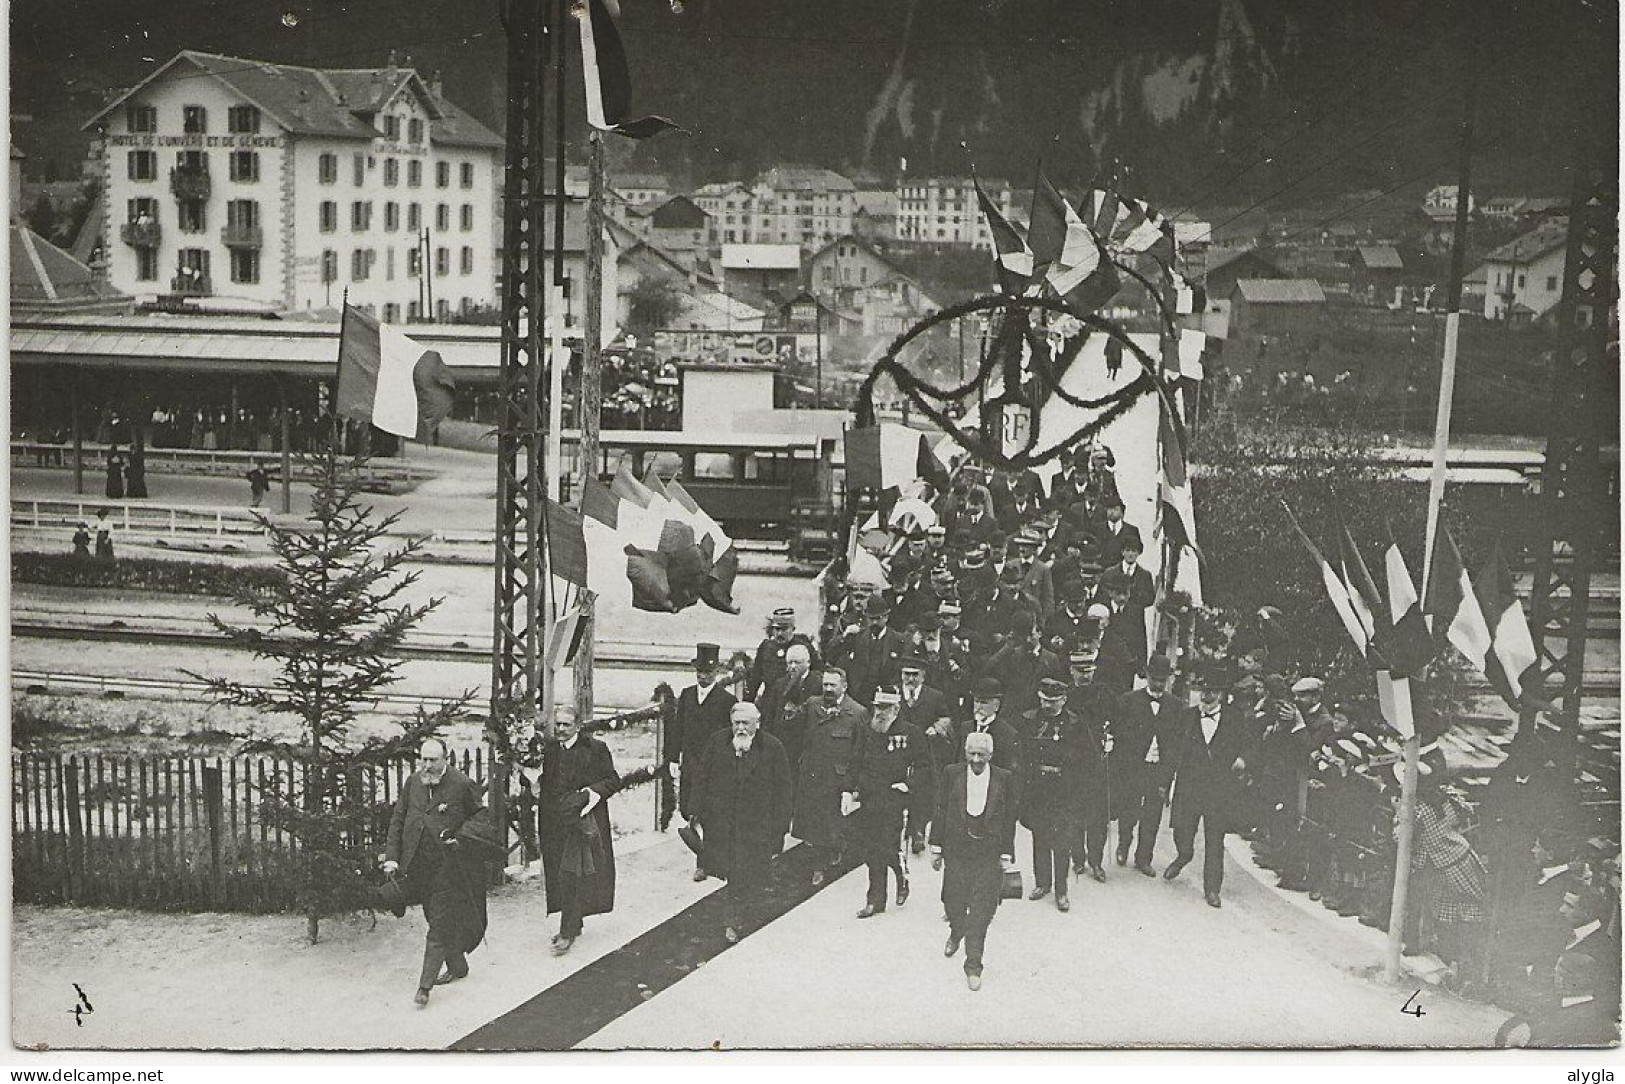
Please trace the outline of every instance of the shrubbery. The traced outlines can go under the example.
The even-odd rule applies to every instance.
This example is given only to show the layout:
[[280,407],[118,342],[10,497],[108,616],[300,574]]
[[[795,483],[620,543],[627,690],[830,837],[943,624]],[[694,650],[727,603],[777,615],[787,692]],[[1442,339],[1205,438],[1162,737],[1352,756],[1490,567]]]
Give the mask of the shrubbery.
[[12,553],[13,582],[80,587],[112,587],[163,593],[234,597],[246,589],[256,594],[273,590],[285,580],[285,574],[277,568],[211,562],[122,557],[112,561],[62,554]]

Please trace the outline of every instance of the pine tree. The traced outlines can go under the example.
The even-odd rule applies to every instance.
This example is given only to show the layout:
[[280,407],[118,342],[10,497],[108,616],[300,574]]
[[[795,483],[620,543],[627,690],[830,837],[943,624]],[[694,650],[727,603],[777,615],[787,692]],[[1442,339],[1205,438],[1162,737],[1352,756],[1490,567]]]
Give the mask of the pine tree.
[[361,460],[344,457],[336,432],[309,461],[316,483],[309,513],[298,527],[279,526],[259,514],[283,576],[274,586],[238,597],[267,626],[235,626],[210,613],[213,627],[230,642],[278,665],[279,675],[269,687],[251,687],[225,679],[198,675],[218,701],[298,718],[301,734],[298,741],[258,739],[246,744],[246,752],[269,752],[298,770],[280,775],[261,797],[266,815],[295,841],[289,864],[297,909],[306,917],[309,941],[317,942],[321,918],[367,909],[370,892],[367,876],[388,811],[374,783],[380,773],[415,754],[421,742],[447,725],[472,699],[471,691],[401,723],[398,733],[353,742],[347,732],[361,710],[398,680],[398,650],[407,636],[442,599],[415,606],[396,601],[419,577],[400,568],[420,547],[414,539],[392,550],[374,547],[398,520],[398,514],[378,519],[359,501]]

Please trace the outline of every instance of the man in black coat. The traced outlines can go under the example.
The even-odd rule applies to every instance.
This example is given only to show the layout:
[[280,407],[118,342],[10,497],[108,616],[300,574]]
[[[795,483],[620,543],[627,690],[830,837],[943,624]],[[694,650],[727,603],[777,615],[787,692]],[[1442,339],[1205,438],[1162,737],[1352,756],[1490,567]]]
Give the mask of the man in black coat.
[[1082,737],[1067,706],[1067,685],[1058,679],[1046,677],[1039,682],[1037,708],[1025,713],[1023,766],[1026,774],[1021,790],[1021,820],[1031,831],[1035,882],[1028,899],[1040,900],[1054,890],[1058,910],[1069,911],[1068,882],[1081,799]]
[[931,828],[932,868],[943,871],[943,899],[951,928],[943,953],[951,959],[964,943],[966,954],[964,968],[970,990],[981,989],[986,934],[1001,900],[1004,872],[1015,868],[1013,860],[1017,798],[1010,773],[991,764],[997,740],[985,732],[968,734],[964,741],[964,762],[950,767],[939,784]]
[[802,706],[820,694],[818,678],[811,669],[811,649],[806,645],[794,643],[785,652],[786,669],[758,702],[763,728],[783,744],[787,758],[793,769],[799,762],[803,739]]
[[1195,708],[1182,708],[1174,714],[1171,743],[1175,751],[1175,779],[1170,822],[1178,854],[1163,874],[1171,882],[1194,857],[1194,838],[1199,823],[1203,826],[1204,842],[1203,887],[1207,905],[1219,908],[1224,864],[1224,837],[1236,822],[1241,797],[1238,776],[1248,765],[1247,724],[1240,705],[1225,706],[1226,681],[1216,671],[1199,672],[1193,681],[1199,699]]
[[1125,521],[1123,501],[1114,497],[1103,502],[1103,518],[1096,524],[1095,534],[1101,548],[1103,561],[1108,566],[1121,564],[1124,548],[1132,541],[1143,552],[1143,539],[1138,529]]
[[[736,699],[717,681],[720,647],[711,643],[698,643],[694,663],[697,684],[685,688],[679,695],[673,721],[675,733],[665,736],[663,747],[667,763],[676,766],[679,784],[679,810],[687,821],[698,820],[696,801],[698,779],[693,777],[696,770],[702,768],[702,761],[712,736],[728,728],[730,713]],[[702,882],[706,874],[697,858],[693,879]]]
[[1114,743],[1110,722],[1114,697],[1097,683],[1098,644],[1085,639],[1069,655],[1070,686],[1066,708],[1073,718],[1079,745],[1079,848],[1075,855],[1074,868],[1081,872],[1080,859],[1093,881],[1105,883],[1103,858],[1113,805],[1111,759]]
[[1144,673],[1147,660],[1148,644],[1144,608],[1130,604],[1132,584],[1119,565],[1106,570],[1101,577],[1100,588],[1110,612],[1103,636],[1103,651],[1124,657],[1133,666],[1127,680],[1132,684],[1132,677]]
[[573,704],[556,707],[554,738],[544,746],[539,797],[542,848],[548,914],[560,914],[560,929],[552,941],[554,955],[564,955],[582,933],[584,916],[608,913],[614,906],[616,872],[608,800],[622,785],[609,748],[600,739],[581,733]]
[[896,875],[896,905],[902,906],[908,898],[909,886],[901,851],[906,813],[912,807],[932,803],[930,759],[922,733],[912,725],[899,719],[902,695],[894,685],[877,688],[868,727],[860,731],[855,758],[857,787],[852,837],[864,856],[868,872],[868,888],[865,905],[858,913],[860,920],[886,911],[889,870]]
[[466,957],[483,939],[486,921],[484,869],[458,860],[456,831],[481,808],[481,788],[450,763],[449,751],[440,738],[428,738],[419,749],[419,768],[408,777],[396,802],[389,825],[383,869],[387,875],[403,869],[407,902],[422,904],[428,925],[422,967],[414,1000],[419,1007],[426,1007],[432,987],[460,980],[470,972]]
[[895,683],[898,677],[897,663],[904,652],[905,642],[901,634],[890,626],[891,605],[883,592],[871,597],[865,607],[863,628],[849,629],[831,645],[828,662],[846,672],[848,693],[852,699],[867,707],[877,686],[883,683]]
[[703,866],[709,873],[728,882],[724,897],[725,937],[735,943],[757,895],[767,882],[770,863],[781,852],[791,816],[790,770],[781,742],[760,729],[760,713],[753,703],[733,705],[729,729],[713,735],[703,758],[696,804],[705,828]]
[[1011,723],[1004,709],[1004,689],[998,678],[984,676],[973,685],[971,693],[971,711],[969,717],[956,720],[953,749],[957,752],[963,750],[965,739],[971,733],[987,733],[994,739],[993,764],[1011,773],[1011,786],[1018,790],[1021,776],[1022,740],[1019,729]]
[[768,622],[767,635],[758,646],[747,674],[743,692],[743,700],[754,702],[769,690],[786,669],[786,653],[791,646],[798,643],[806,646],[810,657],[816,653],[811,637],[795,630],[795,610],[789,606],[773,610]]
[[1146,876],[1156,876],[1151,864],[1156,840],[1172,782],[1175,759],[1174,737],[1170,725],[1180,709],[1171,693],[1175,669],[1166,656],[1158,655],[1152,659],[1148,669],[1148,687],[1123,694],[1114,705],[1111,723],[1115,739],[1112,776],[1122,800],[1118,813],[1117,863],[1125,866],[1133,844],[1135,870]]
[[954,761],[953,707],[942,691],[927,684],[928,662],[917,656],[906,656],[899,665],[901,674],[899,720],[917,730],[926,749],[928,782],[922,786],[910,786],[914,799],[909,803],[907,833],[912,853],[919,854],[924,850],[927,826],[932,812],[932,801],[926,796],[935,794],[936,781],[941,771]]
[[827,666],[821,674],[822,697],[807,702],[803,709],[803,744],[795,788],[793,833],[816,856],[812,884],[821,885],[828,875],[826,867],[839,865],[848,842],[845,814],[850,796],[856,792],[856,752],[862,730],[868,725],[869,711],[848,695],[846,675],[839,667]]
[[1067,669],[1062,657],[1045,647],[1028,613],[1017,615],[1005,645],[991,655],[984,672],[998,677],[1005,690],[1004,707],[1008,717],[1020,719],[1037,706],[1037,690],[1041,680],[1047,678],[1061,680],[1066,677]]

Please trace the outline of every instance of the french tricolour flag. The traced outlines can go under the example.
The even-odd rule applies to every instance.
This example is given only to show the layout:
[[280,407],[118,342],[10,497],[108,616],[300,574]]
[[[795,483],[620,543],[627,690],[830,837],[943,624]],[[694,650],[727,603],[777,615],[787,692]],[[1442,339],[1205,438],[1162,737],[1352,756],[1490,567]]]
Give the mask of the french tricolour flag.
[[402,438],[425,440],[452,409],[454,389],[452,374],[437,351],[429,350],[392,326],[381,326],[371,315],[346,304],[343,315],[335,411],[342,417],[368,423]]

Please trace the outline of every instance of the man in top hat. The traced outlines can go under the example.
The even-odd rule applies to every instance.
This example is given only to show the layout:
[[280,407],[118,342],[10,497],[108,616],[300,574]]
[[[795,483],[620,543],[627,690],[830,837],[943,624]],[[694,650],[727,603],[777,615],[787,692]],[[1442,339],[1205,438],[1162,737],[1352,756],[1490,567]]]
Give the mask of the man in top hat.
[[1103,517],[1097,524],[1095,534],[1100,544],[1103,558],[1107,565],[1121,564],[1124,546],[1131,540],[1139,545],[1143,554],[1143,541],[1139,530],[1124,520],[1125,508],[1120,498],[1112,497],[1103,502]]
[[1002,530],[1007,534],[1012,535],[1039,515],[1042,487],[1034,472],[1026,471],[1019,474],[1004,471],[990,488],[994,499],[994,511]]
[[1171,693],[1175,675],[1173,664],[1166,656],[1155,655],[1148,666],[1148,687],[1121,695],[1114,705],[1111,724],[1116,739],[1111,778],[1122,800],[1118,812],[1117,863],[1125,866],[1133,844],[1135,869],[1146,877],[1156,876],[1151,864],[1154,848],[1172,783],[1176,753],[1174,725],[1182,708]]
[[[735,699],[717,680],[720,663],[720,647],[713,643],[697,643],[693,664],[697,681],[679,694],[673,720],[673,733],[665,736],[663,746],[667,762],[675,767],[679,785],[679,810],[690,823],[698,820],[697,789],[699,781],[692,776],[701,766],[707,746],[714,735],[727,729]],[[703,881],[706,873],[698,859],[693,875],[694,881]],[[703,832],[703,821],[698,829]]]
[[932,866],[943,871],[942,896],[951,929],[943,952],[951,959],[964,944],[966,955],[964,968],[970,990],[981,989],[986,935],[1001,900],[1004,872],[1013,870],[1015,820],[1019,801],[1011,774],[993,763],[997,740],[984,730],[966,734],[963,744],[964,762],[949,767],[939,784],[931,827]]
[[1063,460],[1062,467],[1052,481],[1048,504],[1051,508],[1066,511],[1082,496],[1087,486],[1088,479],[1089,447],[1082,443],[1073,448],[1071,454]]
[[848,695],[846,673],[838,666],[826,666],[821,675],[822,697],[807,702],[803,709],[803,746],[795,795],[795,814],[791,832],[815,853],[813,885],[823,885],[827,875],[825,867],[838,864],[848,841],[845,820],[857,791],[856,760],[862,730],[868,725],[870,712]]
[[1219,908],[1224,869],[1224,837],[1235,825],[1242,797],[1240,779],[1252,752],[1247,743],[1247,723],[1238,704],[1227,709],[1224,698],[1228,682],[1222,673],[1212,667],[1198,670],[1191,681],[1197,695],[1196,708],[1183,708],[1173,714],[1171,743],[1175,751],[1175,779],[1170,823],[1178,855],[1163,873],[1166,880],[1173,881],[1194,857],[1194,839],[1199,823],[1204,829],[1203,887],[1207,905]]
[[955,709],[943,692],[929,683],[930,663],[919,655],[910,655],[900,661],[899,720],[917,730],[927,755],[927,770],[932,780],[923,788],[911,786],[914,800],[909,804],[907,834],[913,854],[922,853],[932,806],[926,795],[933,794],[938,773],[953,761],[954,726],[951,719]]
[[868,892],[858,918],[868,918],[887,910],[888,870],[897,875],[896,903],[901,907],[908,899],[909,887],[902,851],[906,814],[911,807],[931,804],[931,764],[923,735],[916,727],[900,719],[902,696],[897,686],[883,685],[877,689],[868,727],[860,731],[856,745],[856,811],[852,814],[854,839],[865,859],[868,871]]
[[1074,867],[1081,875],[1085,867],[1093,880],[1104,884],[1103,856],[1113,805],[1111,763],[1114,741],[1110,723],[1114,697],[1097,683],[1098,641],[1085,638],[1069,654],[1069,688],[1067,698],[1067,710],[1073,720],[1079,747],[1079,841],[1074,853]]
[[815,654],[811,638],[795,630],[795,610],[789,607],[774,609],[767,623],[767,635],[758,646],[746,678],[743,700],[754,703],[784,673],[786,666],[786,652],[793,643],[802,643]]
[[1067,707],[1068,686],[1064,681],[1048,676],[1037,682],[1038,706],[1024,714],[1023,767],[1026,774],[1021,787],[1021,821],[1031,830],[1035,882],[1029,899],[1042,900],[1054,888],[1058,910],[1070,910],[1067,886],[1080,811],[1082,738]]
[[1022,624],[1036,624],[1038,616],[1036,603],[1026,594],[1022,587],[1024,576],[1019,566],[1012,561],[1003,568],[995,591],[983,606],[974,611],[967,611],[965,623],[978,650],[986,655],[991,655],[1010,638],[1012,631]]
[[871,702],[875,688],[882,683],[896,683],[897,665],[904,652],[906,644],[902,635],[890,626],[891,604],[882,592],[871,597],[865,609],[864,628],[842,636],[831,648],[829,661],[841,667],[848,677],[850,697],[866,706]]
[[703,843],[703,865],[708,872],[728,882],[723,896],[725,933],[728,942],[736,942],[750,910],[768,879],[770,862],[782,849],[791,816],[791,770],[780,741],[760,729],[760,712],[754,704],[740,703],[731,707],[729,728],[711,736],[701,772],[702,782],[696,803],[706,828]]

